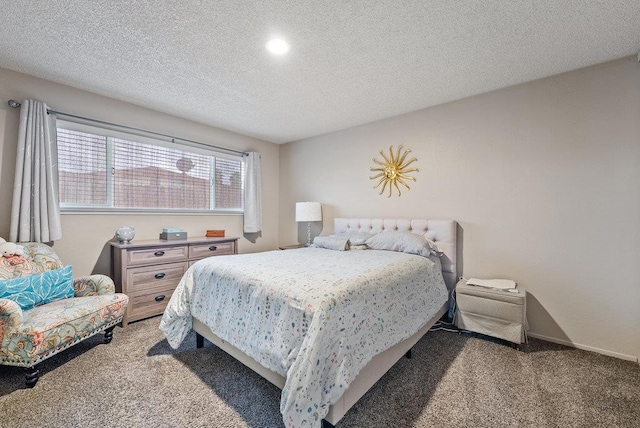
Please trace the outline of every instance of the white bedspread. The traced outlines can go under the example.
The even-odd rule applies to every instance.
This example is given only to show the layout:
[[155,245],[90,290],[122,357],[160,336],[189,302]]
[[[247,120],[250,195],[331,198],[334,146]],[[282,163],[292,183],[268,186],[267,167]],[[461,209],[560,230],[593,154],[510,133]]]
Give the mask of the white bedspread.
[[177,348],[192,328],[192,316],[203,322],[218,336],[244,352],[266,367],[287,378],[281,397],[281,410],[286,427],[319,427],[331,404],[336,402],[359,372],[374,356],[416,333],[448,299],[439,264],[420,256],[388,251],[335,251],[317,248],[214,257],[196,263],[183,276],[166,309],[160,326],[172,347]]

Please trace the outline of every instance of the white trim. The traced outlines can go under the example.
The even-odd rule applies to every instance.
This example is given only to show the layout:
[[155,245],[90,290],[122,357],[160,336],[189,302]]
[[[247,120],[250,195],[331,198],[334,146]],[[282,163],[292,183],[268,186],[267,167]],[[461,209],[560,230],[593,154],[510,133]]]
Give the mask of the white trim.
[[[114,175],[115,170],[114,161],[114,151],[113,147],[114,141],[114,137],[107,135],[106,140],[106,204],[96,206],[97,209],[114,206],[114,188],[115,184]],[[60,203],[61,209],[65,206],[71,208],[74,204],[66,204]],[[86,208],[91,209],[90,204],[83,204],[81,208]]]
[[61,215],[140,215],[157,215],[166,216],[170,215],[213,216],[243,216],[245,213],[238,211],[164,211],[157,210],[153,211],[135,210],[123,210],[119,209],[109,210],[104,210],[103,208],[82,210],[78,208],[69,208],[66,210],[61,207]]
[[640,364],[640,360],[637,356],[629,355],[607,350],[593,347],[576,343],[569,341],[546,336],[540,334],[534,333],[528,331],[527,335],[534,338],[575,348],[588,351],[593,352],[612,357],[624,360],[635,362]]

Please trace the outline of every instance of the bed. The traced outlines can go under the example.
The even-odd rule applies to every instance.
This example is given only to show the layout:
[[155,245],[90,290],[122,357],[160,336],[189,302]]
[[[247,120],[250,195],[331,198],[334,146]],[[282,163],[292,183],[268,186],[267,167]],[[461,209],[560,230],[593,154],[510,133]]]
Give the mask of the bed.
[[218,257],[199,262],[185,273],[162,317],[161,328],[174,349],[192,329],[197,333],[198,348],[203,346],[204,337],[283,390],[281,403],[284,425],[288,427],[316,427],[335,425],[346,413],[403,355],[407,355],[413,346],[448,309],[449,293],[456,280],[456,222],[445,220],[404,219],[358,219],[336,218],[334,222],[334,234],[361,232],[388,237],[391,231],[410,236],[423,236],[437,246],[438,256],[409,254],[399,251],[366,250],[336,251],[320,248],[312,248]]

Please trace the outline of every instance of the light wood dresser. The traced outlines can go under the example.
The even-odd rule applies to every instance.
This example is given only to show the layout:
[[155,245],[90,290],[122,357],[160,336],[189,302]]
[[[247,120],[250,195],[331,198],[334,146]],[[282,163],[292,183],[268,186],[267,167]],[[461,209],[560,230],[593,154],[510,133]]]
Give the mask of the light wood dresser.
[[149,240],[133,241],[129,243],[110,242],[112,249],[112,276],[116,286],[116,291],[129,295],[129,304],[122,323],[123,328],[130,322],[157,315],[162,314],[172,294],[186,270],[196,261],[213,256],[237,254],[237,237],[213,238],[200,237],[183,240]]

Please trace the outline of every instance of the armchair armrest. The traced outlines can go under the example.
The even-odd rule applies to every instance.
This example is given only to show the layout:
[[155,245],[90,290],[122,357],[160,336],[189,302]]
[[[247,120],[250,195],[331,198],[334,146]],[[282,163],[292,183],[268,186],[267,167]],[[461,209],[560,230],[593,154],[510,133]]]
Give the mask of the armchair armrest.
[[22,319],[23,312],[19,305],[12,300],[8,299],[0,299],[0,344],[2,341],[2,337],[4,336],[4,332],[16,328],[20,323]]
[[74,297],[80,297],[98,295],[111,294],[115,294],[115,286],[113,280],[105,275],[97,274],[95,275],[81,277],[74,279]]

